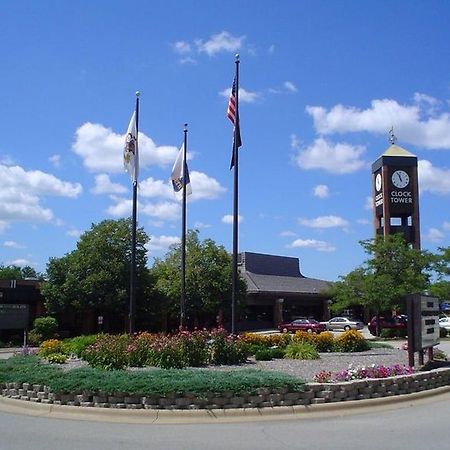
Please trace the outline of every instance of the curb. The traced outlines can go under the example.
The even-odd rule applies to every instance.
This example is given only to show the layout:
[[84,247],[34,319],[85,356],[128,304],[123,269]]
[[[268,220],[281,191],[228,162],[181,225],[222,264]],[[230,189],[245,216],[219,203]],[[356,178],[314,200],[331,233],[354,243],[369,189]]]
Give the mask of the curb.
[[373,412],[377,409],[393,406],[397,408],[411,407],[411,402],[417,402],[441,395],[450,394],[450,386],[444,386],[434,389],[391,397],[310,405],[304,406],[298,405],[289,407],[281,406],[270,408],[191,410],[129,410],[76,407],[63,405],[45,404],[36,403],[0,397],[0,411],[6,413],[24,415],[54,419],[83,420],[105,422],[137,424],[176,424],[199,423],[223,423],[286,420],[303,420]]

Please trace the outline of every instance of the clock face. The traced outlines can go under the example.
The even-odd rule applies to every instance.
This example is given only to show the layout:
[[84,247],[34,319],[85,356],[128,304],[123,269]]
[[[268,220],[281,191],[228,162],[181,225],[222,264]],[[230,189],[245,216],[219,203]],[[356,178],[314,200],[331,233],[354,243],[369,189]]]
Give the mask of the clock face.
[[377,192],[381,190],[382,184],[382,178],[380,173],[379,172],[376,176],[375,181],[375,188]]
[[404,188],[408,185],[410,180],[408,175],[405,171],[401,170],[396,170],[392,175],[392,182],[395,187],[400,188]]

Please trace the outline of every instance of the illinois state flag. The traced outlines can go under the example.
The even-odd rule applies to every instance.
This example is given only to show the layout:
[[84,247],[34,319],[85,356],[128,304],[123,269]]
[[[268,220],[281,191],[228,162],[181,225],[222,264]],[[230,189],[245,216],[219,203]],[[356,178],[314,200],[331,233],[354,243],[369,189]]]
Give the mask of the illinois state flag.
[[129,174],[133,183],[137,182],[139,167],[138,145],[136,129],[136,112],[134,112],[129,123],[128,129],[126,134],[124,150],[124,166],[126,170]]
[[[192,190],[190,181],[189,172],[187,165],[188,164],[184,164],[184,143],[180,149],[177,157],[174,164],[171,175],[171,179],[174,192],[179,192],[183,189],[183,185],[187,186],[186,187],[186,195],[192,194]],[[186,176],[184,176],[184,166],[186,169]]]

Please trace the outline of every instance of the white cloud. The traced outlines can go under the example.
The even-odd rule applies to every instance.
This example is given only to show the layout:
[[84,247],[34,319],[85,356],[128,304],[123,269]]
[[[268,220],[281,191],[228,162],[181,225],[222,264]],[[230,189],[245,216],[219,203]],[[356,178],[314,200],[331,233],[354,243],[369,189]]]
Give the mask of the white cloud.
[[128,199],[118,198],[114,196],[111,196],[111,199],[116,202],[116,203],[108,207],[106,211],[108,214],[114,217],[123,217],[130,216],[132,211],[132,200]]
[[71,236],[69,237],[79,238],[83,232],[83,231],[74,228],[70,228],[66,233],[66,235]]
[[348,221],[343,219],[340,217],[332,215],[326,216],[320,216],[316,218],[312,219],[299,218],[298,221],[301,225],[313,228],[341,228],[346,229],[350,223]]
[[[123,159],[124,134],[118,134],[100,124],[96,124],[88,122],[79,127],[75,133],[75,140],[72,146],[72,150],[82,158],[84,166],[91,172],[119,173],[124,172]],[[140,167],[144,168],[151,165],[165,166],[173,164],[178,152],[178,148],[171,146],[157,146],[152,139],[143,133],[139,132],[139,145]]]
[[[334,174],[345,174],[354,172],[364,167],[366,163],[360,158],[366,149],[361,146],[354,146],[344,143],[339,143],[335,144],[328,141],[323,138],[317,138],[311,146],[299,151],[295,158],[297,165],[301,168],[306,170],[317,169],[321,169]],[[292,145],[292,135],[291,137],[291,147]]]
[[157,180],[151,177],[150,177],[140,182],[139,187],[139,193],[142,197],[153,198],[157,198],[174,199],[173,190],[169,182],[165,182],[161,180]]
[[300,141],[297,135],[295,134],[291,134],[290,137],[290,145],[292,149],[296,150],[300,150]]
[[392,99],[378,99],[372,100],[370,108],[363,110],[353,107],[339,104],[329,109],[319,106],[307,106],[306,111],[313,119],[316,130],[322,134],[327,134],[365,131],[372,133],[386,135],[391,126],[395,127],[396,135],[400,137],[402,142],[409,143],[423,148],[440,149],[450,149],[450,135],[448,131],[450,127],[450,114],[446,112],[437,113],[438,102],[429,95],[415,93],[415,103],[408,105],[402,105]]
[[117,183],[112,182],[107,174],[100,174],[95,177],[95,186],[91,190],[92,193],[97,194],[122,194],[127,192],[127,188],[124,186]]
[[432,242],[437,243],[441,242],[443,240],[444,236],[444,235],[439,229],[435,228],[430,228],[426,234],[425,235],[425,239]]
[[40,202],[42,196],[53,196],[75,198],[79,196],[82,191],[82,186],[78,183],[72,183],[63,181],[50,174],[39,171],[27,171],[19,166],[8,166],[0,164],[0,229],[4,229],[12,222],[18,221],[35,222],[46,222],[51,221],[54,217],[53,212],[48,208],[41,206]]
[[39,171],[25,171],[21,166],[10,166],[0,165],[0,188],[9,187],[18,187],[22,192],[26,191],[36,195],[41,195],[58,196],[74,198],[78,197],[82,190],[82,186],[78,183],[73,183],[62,181],[53,175]]
[[328,186],[324,185],[318,185],[316,186],[315,186],[313,191],[314,195],[315,196],[322,199],[328,198],[329,196],[330,195]]
[[357,222],[358,224],[365,225],[369,225],[370,223],[370,221],[366,219],[358,219]]
[[[233,215],[226,215],[222,217],[221,222],[227,224],[233,224],[234,220]],[[244,216],[238,215],[238,223],[239,223],[243,222],[244,218],[242,217]]]
[[61,155],[57,154],[50,156],[48,159],[50,163],[54,165],[54,167],[59,167],[61,162]]
[[238,50],[242,47],[245,36],[236,37],[227,31],[223,31],[223,32],[213,35],[206,41],[199,39],[195,40],[195,43],[199,52],[203,52],[208,54],[210,56],[214,55],[220,52],[234,52]]
[[366,196],[365,200],[364,209],[369,210],[373,210],[374,206],[373,199],[371,196]]
[[175,221],[181,218],[181,208],[178,203],[166,202],[155,203],[150,203],[143,205],[140,210],[142,214],[161,220]]
[[[206,200],[204,199],[210,200],[215,199],[227,190],[217,181],[217,180],[201,172],[195,171],[190,171],[190,177],[192,189],[192,195],[188,196],[189,201]],[[169,181],[165,182],[161,180],[156,180],[150,177],[140,183],[139,190],[139,194],[144,197],[152,198],[160,198],[181,201],[181,195],[176,195],[173,190],[172,186]]]
[[14,241],[4,241],[3,246],[8,248],[23,249],[27,247]]
[[178,41],[171,45],[176,53],[181,54],[183,55],[188,54],[192,51],[191,45],[188,42],[184,41]]
[[418,166],[419,188],[421,192],[428,191],[435,194],[450,194],[450,170],[434,167],[430,161],[426,160],[418,160]]
[[150,252],[164,250],[168,249],[172,245],[180,243],[180,238],[176,236],[168,236],[164,235],[158,236],[150,235],[150,241],[146,247]]
[[[239,101],[245,103],[253,103],[257,101],[261,96],[261,94],[257,92],[253,92],[245,90],[245,89],[240,87],[239,90]],[[228,99],[230,96],[231,92],[231,88],[227,88],[220,92],[218,94]]]
[[273,44],[269,46],[268,50],[267,50],[270,55],[271,55],[275,52],[276,48],[277,47]]
[[298,91],[298,90],[294,83],[290,81],[285,81],[284,84],[285,89],[290,92],[294,93]]
[[16,266],[18,267],[31,266],[32,264],[29,260],[25,259],[20,259],[21,258],[12,261],[8,261],[7,264],[8,265]]
[[210,224],[206,224],[202,222],[199,221],[195,222],[193,229],[203,229],[210,228],[211,226]]
[[177,61],[181,64],[196,64],[197,61],[193,58],[190,56],[186,56],[181,58]]
[[443,227],[444,230],[449,231],[450,231],[450,222],[444,222],[442,227]]
[[190,177],[192,189],[192,196],[188,197],[193,200],[201,200],[206,199],[210,200],[215,199],[226,191],[215,178],[210,177],[204,173],[196,171],[190,172]]
[[283,230],[280,234],[281,237],[296,237],[297,235],[296,233],[288,230],[284,231]]
[[335,251],[336,247],[324,241],[317,240],[311,239],[297,239],[290,244],[287,248],[309,248],[314,249],[318,251],[329,252]]

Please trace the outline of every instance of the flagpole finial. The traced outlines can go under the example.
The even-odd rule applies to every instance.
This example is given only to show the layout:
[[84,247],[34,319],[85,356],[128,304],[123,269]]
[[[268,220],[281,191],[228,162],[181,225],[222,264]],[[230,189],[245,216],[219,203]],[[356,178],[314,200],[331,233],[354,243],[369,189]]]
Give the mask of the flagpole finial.
[[235,57],[235,61],[238,62],[239,62],[240,58],[239,54],[236,54]]
[[184,125],[184,131],[187,131],[188,124],[186,122]]
[[135,97],[139,97],[140,95],[140,91],[136,91],[135,95],[137,96]]

